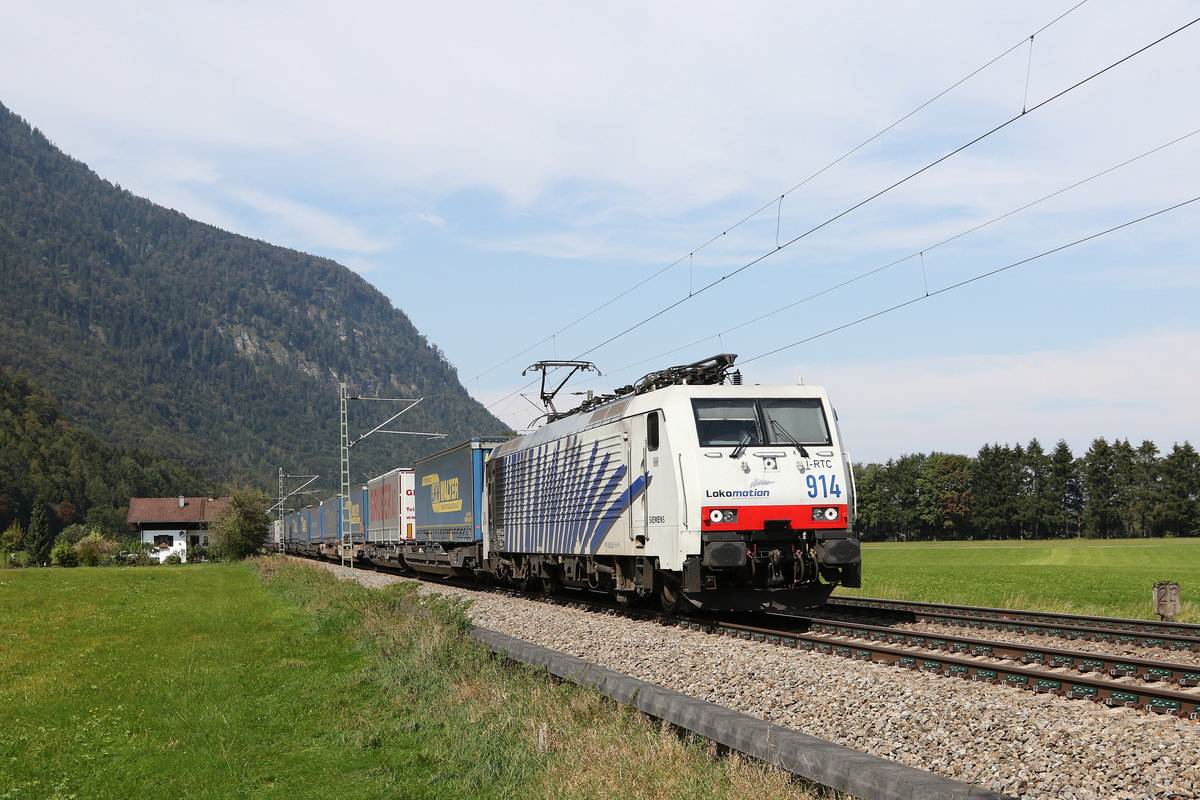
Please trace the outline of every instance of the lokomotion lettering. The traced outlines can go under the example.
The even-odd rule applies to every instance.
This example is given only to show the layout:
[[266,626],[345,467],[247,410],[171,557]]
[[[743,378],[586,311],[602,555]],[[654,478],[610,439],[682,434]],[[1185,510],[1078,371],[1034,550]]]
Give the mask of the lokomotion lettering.
[[768,497],[772,494],[769,490],[753,489],[748,490],[706,490],[706,497],[713,498],[741,498]]

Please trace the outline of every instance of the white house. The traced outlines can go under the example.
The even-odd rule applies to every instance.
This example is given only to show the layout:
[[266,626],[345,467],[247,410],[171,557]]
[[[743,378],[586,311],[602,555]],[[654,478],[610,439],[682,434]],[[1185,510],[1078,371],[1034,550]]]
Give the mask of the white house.
[[208,544],[208,531],[210,523],[225,509],[229,502],[229,498],[186,497],[168,498],[131,498],[127,520],[132,530],[140,533],[141,541],[153,544],[155,548],[150,554],[161,562],[174,553],[185,561],[188,548],[206,548]]

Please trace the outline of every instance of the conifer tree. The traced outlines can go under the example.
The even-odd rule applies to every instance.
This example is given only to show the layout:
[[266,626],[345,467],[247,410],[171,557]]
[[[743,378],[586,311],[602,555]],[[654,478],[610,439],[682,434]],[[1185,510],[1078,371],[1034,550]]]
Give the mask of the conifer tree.
[[1080,518],[1083,502],[1079,463],[1065,440],[1060,439],[1050,457],[1049,470],[1047,478],[1048,486],[1046,497],[1049,513],[1047,520],[1050,537],[1067,537],[1078,536],[1080,527]]
[[1083,510],[1083,525],[1085,535],[1091,538],[1109,538],[1119,535],[1121,530],[1116,511],[1117,503],[1117,458],[1112,448],[1103,437],[1094,440],[1084,458],[1083,483],[1085,502]]
[[1186,441],[1181,445],[1177,443],[1161,462],[1162,488],[1162,524],[1165,533],[1178,536],[1200,536],[1200,455],[1190,443]]
[[1050,484],[1050,457],[1046,455],[1038,439],[1034,437],[1024,451],[1022,469],[1022,492],[1025,499],[1019,506],[1019,514],[1022,532],[1031,538],[1038,539],[1048,537],[1049,518],[1053,517],[1055,509],[1053,501],[1049,498]]
[[35,502],[26,538],[26,547],[36,565],[43,565],[49,562],[50,552],[53,546],[55,537],[50,527],[45,505],[41,502]]

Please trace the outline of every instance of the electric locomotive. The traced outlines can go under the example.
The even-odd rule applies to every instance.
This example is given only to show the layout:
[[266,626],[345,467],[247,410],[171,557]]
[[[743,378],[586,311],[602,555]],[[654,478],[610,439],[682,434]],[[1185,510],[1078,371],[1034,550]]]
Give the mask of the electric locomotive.
[[783,610],[821,605],[836,585],[859,586],[860,546],[853,532],[854,489],[849,459],[841,443],[836,417],[824,389],[813,386],[745,386],[731,369],[736,355],[727,354],[650,374],[635,384],[553,418],[537,431],[495,445],[487,459],[481,497],[481,569],[490,575],[508,581],[540,582],[547,591],[565,585],[605,590],[627,605],[654,594],[667,611],[684,607],[742,611]]

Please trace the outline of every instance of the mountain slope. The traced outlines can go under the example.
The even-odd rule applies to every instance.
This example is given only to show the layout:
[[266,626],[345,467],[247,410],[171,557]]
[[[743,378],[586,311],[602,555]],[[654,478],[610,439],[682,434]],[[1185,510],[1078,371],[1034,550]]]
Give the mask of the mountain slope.
[[164,457],[156,457],[142,451],[105,445],[91,434],[72,427],[60,417],[58,405],[49,394],[22,375],[11,373],[0,365],[0,531],[5,530],[14,519],[27,526],[35,505],[49,506],[54,529],[85,520],[89,525],[102,527],[110,536],[127,532],[123,508],[133,496],[196,495],[215,491],[213,484]]
[[[113,443],[168,455],[219,480],[246,479],[269,486],[276,469],[321,473],[327,486],[337,485],[337,383],[349,382],[352,394],[427,398],[403,419],[405,430],[441,430],[454,440],[505,428],[465,393],[451,365],[381,293],[351,271],[331,261],[224,232],[137,197],[104,180],[51,145],[44,136],[0,104],[0,362],[19,369],[61,400],[64,415]],[[379,436],[355,452],[352,467],[356,480],[441,447],[420,438]],[[383,403],[352,411],[352,431],[372,428]]]

